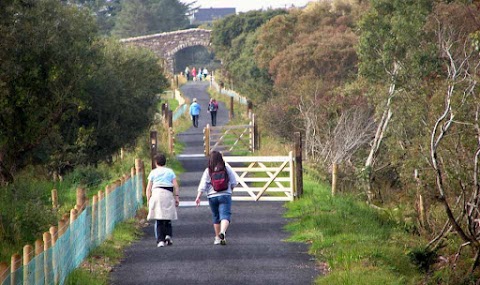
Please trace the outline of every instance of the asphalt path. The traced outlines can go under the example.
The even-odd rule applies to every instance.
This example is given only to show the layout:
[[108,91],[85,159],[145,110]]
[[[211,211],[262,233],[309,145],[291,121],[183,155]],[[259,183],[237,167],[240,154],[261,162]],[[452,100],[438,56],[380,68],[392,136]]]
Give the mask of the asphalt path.
[[[214,235],[210,211],[205,197],[202,197],[202,205],[198,207],[193,206],[200,177],[206,166],[206,160],[203,154],[203,127],[210,123],[210,115],[206,112],[210,96],[206,91],[209,82],[189,82],[181,88],[186,97],[197,99],[202,108],[198,128],[192,127],[185,132],[177,135],[177,139],[185,143],[185,151],[178,157],[186,171],[178,176],[181,202],[178,212],[179,219],[173,222],[173,245],[161,248],[156,247],[152,224],[144,228],[145,236],[126,250],[124,261],[113,269],[111,276],[111,284],[125,285],[136,284],[159,284],[163,285],[176,284],[200,285],[233,284],[313,284],[314,279],[318,273],[315,268],[315,260],[307,253],[308,245],[283,241],[290,235],[283,229],[287,222],[283,215],[285,211],[283,202],[246,202],[234,201],[232,207],[232,222],[226,235],[227,245],[213,245]],[[228,110],[223,103],[219,101],[219,110],[217,114],[217,126],[228,123]]]

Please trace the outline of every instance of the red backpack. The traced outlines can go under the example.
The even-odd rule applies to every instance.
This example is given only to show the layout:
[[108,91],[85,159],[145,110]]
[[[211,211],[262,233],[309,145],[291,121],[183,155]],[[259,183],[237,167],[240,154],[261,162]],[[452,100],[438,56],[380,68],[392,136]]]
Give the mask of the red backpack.
[[223,191],[228,189],[228,185],[229,181],[228,175],[226,167],[222,168],[224,169],[213,171],[211,174],[209,170],[209,174],[212,186],[215,191]]

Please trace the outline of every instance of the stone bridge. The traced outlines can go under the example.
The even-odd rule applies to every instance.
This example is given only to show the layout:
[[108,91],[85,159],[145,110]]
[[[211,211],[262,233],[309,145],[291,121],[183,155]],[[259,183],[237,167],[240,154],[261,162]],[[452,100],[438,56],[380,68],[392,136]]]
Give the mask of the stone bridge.
[[121,38],[120,42],[150,49],[159,57],[165,59],[168,70],[173,71],[175,53],[185,48],[195,46],[203,46],[208,47],[210,44],[210,39],[211,31],[203,29],[189,29],[187,30],[183,30],[149,35],[122,39]]

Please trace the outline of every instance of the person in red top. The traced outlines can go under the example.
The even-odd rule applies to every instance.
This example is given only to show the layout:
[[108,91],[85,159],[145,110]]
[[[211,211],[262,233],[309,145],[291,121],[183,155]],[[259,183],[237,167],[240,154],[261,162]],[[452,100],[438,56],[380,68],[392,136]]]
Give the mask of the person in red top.
[[211,122],[212,126],[216,126],[216,119],[218,107],[218,105],[217,101],[213,98],[212,97],[209,103],[207,111],[210,113],[211,117]]
[[191,72],[192,74],[193,81],[196,81],[197,77],[196,79],[197,73],[195,67],[193,67]]

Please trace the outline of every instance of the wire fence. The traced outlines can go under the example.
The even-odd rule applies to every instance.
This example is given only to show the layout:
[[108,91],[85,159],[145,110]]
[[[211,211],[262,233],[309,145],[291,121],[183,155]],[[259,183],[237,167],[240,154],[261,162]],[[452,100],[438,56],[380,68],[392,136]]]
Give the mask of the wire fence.
[[141,207],[143,202],[144,174],[141,166],[136,169],[132,168],[131,175],[124,175],[123,179],[117,181],[113,184],[106,187],[105,191],[100,191],[93,198],[91,203],[84,202],[79,206],[77,198],[77,206],[70,211],[70,216],[59,221],[58,227],[51,227],[49,232],[43,233],[43,239],[35,241],[35,246],[25,245],[23,252],[23,257],[18,254],[13,255],[10,266],[0,263],[0,284],[4,285],[25,284],[37,285],[46,284],[64,284],[68,274],[81,265],[91,250],[103,243],[112,233],[116,224],[135,216],[137,210]]
[[233,97],[236,102],[237,100],[240,104],[247,105],[248,103],[248,99],[235,91],[230,89],[223,88],[216,82],[214,77],[212,77],[211,83],[211,87],[219,93],[225,95],[230,96],[228,97]]

